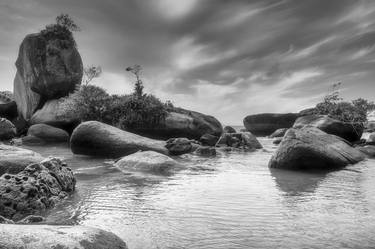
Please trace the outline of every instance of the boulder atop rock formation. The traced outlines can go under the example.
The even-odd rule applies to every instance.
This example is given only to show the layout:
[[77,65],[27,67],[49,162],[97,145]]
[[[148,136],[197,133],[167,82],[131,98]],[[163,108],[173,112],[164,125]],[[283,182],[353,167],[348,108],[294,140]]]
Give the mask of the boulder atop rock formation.
[[243,122],[246,129],[255,135],[260,136],[267,136],[271,134],[278,129],[283,128],[291,128],[296,120],[300,115],[296,113],[278,114],[268,113],[264,113],[262,114],[250,115],[244,118]]

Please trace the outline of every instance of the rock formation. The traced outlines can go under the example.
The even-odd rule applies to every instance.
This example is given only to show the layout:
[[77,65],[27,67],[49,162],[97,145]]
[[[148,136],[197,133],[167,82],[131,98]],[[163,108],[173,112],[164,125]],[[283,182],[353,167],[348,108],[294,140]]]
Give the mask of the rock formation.
[[245,128],[253,134],[259,136],[267,136],[271,134],[278,129],[283,128],[291,128],[296,120],[300,115],[296,113],[278,114],[266,113],[261,114],[253,115],[246,116],[243,121]]

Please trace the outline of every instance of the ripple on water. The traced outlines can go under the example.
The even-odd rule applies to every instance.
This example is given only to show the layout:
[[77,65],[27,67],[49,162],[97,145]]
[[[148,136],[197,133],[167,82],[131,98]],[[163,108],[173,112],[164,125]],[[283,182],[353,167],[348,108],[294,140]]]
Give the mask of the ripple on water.
[[193,156],[186,156],[180,159],[187,169],[171,176],[155,176],[144,174],[125,174],[119,171],[107,160],[72,155],[69,149],[61,146],[33,148],[45,155],[63,156],[76,173],[77,180],[77,192],[50,212],[47,218],[49,222],[90,225],[114,232],[126,241],[131,249],[146,248],[327,248],[372,248],[375,244],[375,160],[368,160],[340,171],[321,173],[303,173],[268,169],[267,164],[275,147],[270,139],[260,138],[266,149],[251,153],[221,153],[218,157],[204,159]]

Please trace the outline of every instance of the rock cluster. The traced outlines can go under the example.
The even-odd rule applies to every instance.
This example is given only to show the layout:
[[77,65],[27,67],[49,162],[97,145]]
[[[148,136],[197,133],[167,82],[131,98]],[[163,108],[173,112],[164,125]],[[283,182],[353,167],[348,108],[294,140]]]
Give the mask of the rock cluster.
[[259,149],[263,148],[263,147],[254,135],[250,132],[240,132],[238,133],[225,133],[223,134],[218,142],[218,145],[225,145],[229,147],[240,148],[246,150],[252,150]]
[[32,164],[28,166],[23,170],[16,174],[3,174],[0,178],[0,215],[6,218],[14,220],[19,220],[28,215],[39,214],[49,208],[53,207],[57,201],[67,196],[68,193],[74,191],[76,180],[70,168],[66,167],[66,164],[59,159],[55,158],[49,158],[51,159],[46,159],[39,163]]

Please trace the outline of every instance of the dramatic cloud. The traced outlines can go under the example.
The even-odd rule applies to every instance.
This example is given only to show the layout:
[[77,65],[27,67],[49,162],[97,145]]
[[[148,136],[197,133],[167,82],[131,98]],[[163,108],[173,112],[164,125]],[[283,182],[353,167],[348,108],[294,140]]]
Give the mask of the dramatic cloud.
[[101,86],[113,93],[129,93],[132,89],[132,78],[124,70],[128,65],[139,64],[143,65],[146,90],[165,100],[170,100],[176,105],[214,115],[226,124],[241,124],[245,115],[262,112],[292,112],[314,106],[326,94],[333,83],[342,81],[342,96],[348,100],[360,97],[375,100],[374,68],[375,64],[375,2],[370,0],[238,0],[234,1],[220,0],[144,0],[64,0],[3,0],[0,4],[0,63],[1,87],[11,90],[15,69],[14,62],[18,52],[18,46],[26,34],[39,31],[47,24],[54,21],[54,17],[61,13],[69,13],[83,30],[75,35],[85,65],[102,65],[104,73],[94,84]]

